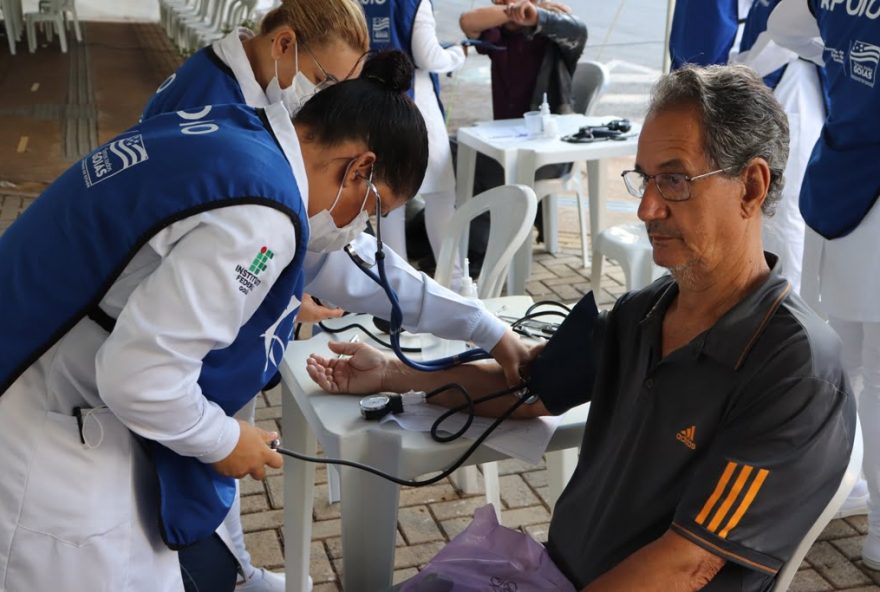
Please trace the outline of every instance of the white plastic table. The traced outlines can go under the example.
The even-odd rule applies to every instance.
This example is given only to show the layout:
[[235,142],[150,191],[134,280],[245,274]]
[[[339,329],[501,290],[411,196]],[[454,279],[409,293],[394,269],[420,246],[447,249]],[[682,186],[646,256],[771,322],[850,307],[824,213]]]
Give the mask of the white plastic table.
[[[479,122],[473,126],[458,128],[457,182],[457,204],[462,204],[473,196],[473,184],[477,152],[481,153],[499,162],[504,170],[504,183],[535,186],[535,171],[545,165],[571,162],[586,161],[588,176],[588,194],[592,235],[604,228],[602,217],[607,186],[607,176],[601,161],[610,158],[635,154],[640,127],[633,123],[632,136],[622,141],[603,141],[580,144],[570,143],[557,139],[511,137],[510,133],[524,127],[523,119],[516,119]],[[508,294],[524,294],[531,262],[531,241],[527,240],[517,253],[508,278]],[[574,133],[584,125],[600,125],[617,118],[612,116],[594,117],[573,114],[556,116],[560,137]],[[556,212],[547,212],[554,225]]]
[[[404,431],[392,423],[380,424],[362,419],[359,412],[359,397],[326,394],[309,378],[304,362],[311,352],[332,356],[326,344],[332,337],[323,332],[309,340],[290,343],[281,366],[282,382],[282,428],[284,448],[314,455],[317,438],[328,457],[342,458],[368,464],[391,474],[409,479],[449,467],[473,442],[464,438],[444,445],[434,442],[428,434]],[[341,467],[341,512],[344,571],[344,589],[348,592],[378,592],[388,589],[392,582],[399,497],[399,485],[356,469]],[[285,457],[284,472],[284,531],[287,592],[300,592],[306,589],[310,553],[315,465]],[[564,414],[547,450],[577,449],[581,442],[589,405],[583,405]],[[504,315],[522,313],[532,301],[528,296],[497,298],[486,302],[491,311],[504,305]],[[500,453],[482,445],[468,460],[467,464],[490,462],[506,458]],[[345,342],[356,330],[332,336]],[[369,317],[363,315],[360,322],[369,328]],[[359,317],[345,317],[350,322]]]

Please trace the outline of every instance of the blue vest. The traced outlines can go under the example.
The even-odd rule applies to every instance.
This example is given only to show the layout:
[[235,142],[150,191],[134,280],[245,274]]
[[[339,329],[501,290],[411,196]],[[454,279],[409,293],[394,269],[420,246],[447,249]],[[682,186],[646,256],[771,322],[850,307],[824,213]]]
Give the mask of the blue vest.
[[[289,164],[260,112],[241,105],[206,106],[199,113],[169,113],[148,119],[89,154],[55,181],[0,238],[0,257],[4,262],[0,276],[0,394],[6,391],[14,380],[97,305],[136,252],[160,230],[174,222],[211,209],[246,204],[258,204],[278,209],[292,219],[298,241],[295,259],[282,272],[261,304],[228,347],[212,351],[204,358],[198,383],[206,397],[232,415],[256,394],[274,374],[292,333],[296,309],[289,309],[294,297],[301,299],[303,286],[302,262],[308,239],[308,218]],[[235,495],[235,479],[221,477],[212,467],[193,458],[180,456],[153,442],[150,448],[158,473],[161,492],[161,520],[165,542],[174,549],[210,536],[227,514]],[[259,281],[259,270],[250,270],[247,260],[237,272],[244,287]],[[265,238],[270,250],[272,237]]]
[[[769,17],[772,12],[781,0],[756,0],[749,11],[744,27],[739,50],[743,52],[749,51],[753,46],[760,34],[766,31]],[[785,72],[787,66],[784,66],[765,76],[763,80],[768,87],[772,89],[776,88]]]
[[232,71],[216,54],[211,46],[207,46],[194,54],[182,64],[178,70],[162,83],[146,106],[141,117],[142,121],[159,114],[191,109],[205,105],[234,104],[245,104],[245,100],[239,84]]
[[[415,18],[422,0],[360,0],[363,9],[366,17],[370,38],[370,46],[372,50],[377,51],[389,49],[396,49],[405,53],[414,61],[412,50],[412,38]],[[439,76],[432,72],[430,76],[441,112],[445,111],[440,98]],[[414,81],[409,93],[409,97],[414,97]]]
[[877,80],[880,67],[880,2],[870,1],[835,2],[810,0],[810,8],[815,16],[826,48],[824,54],[828,102],[828,114],[820,137],[814,149],[805,175],[800,198],[801,213],[811,228],[828,239],[845,236],[855,229],[874,204],[880,191],[880,173],[874,160],[880,152],[880,85]]
[[672,70],[678,69],[687,63],[702,65],[726,64],[737,33],[739,8],[737,0],[677,0],[673,16],[669,47]]

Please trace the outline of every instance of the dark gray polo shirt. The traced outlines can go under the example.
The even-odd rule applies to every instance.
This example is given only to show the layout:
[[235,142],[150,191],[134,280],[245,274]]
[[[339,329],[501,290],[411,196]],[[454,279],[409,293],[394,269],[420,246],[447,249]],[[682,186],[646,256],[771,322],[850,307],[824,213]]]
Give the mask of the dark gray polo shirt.
[[551,412],[558,413],[592,400],[577,470],[554,509],[547,548],[556,563],[579,589],[670,529],[728,561],[705,591],[769,591],[775,576],[835,492],[847,465],[855,430],[855,403],[841,367],[838,336],[773,272],[768,280],[690,343],[661,359],[661,330],[665,311],[677,294],[677,285],[667,275],[644,290],[625,294],[609,312],[591,320],[592,297],[578,304],[533,365],[530,385]]

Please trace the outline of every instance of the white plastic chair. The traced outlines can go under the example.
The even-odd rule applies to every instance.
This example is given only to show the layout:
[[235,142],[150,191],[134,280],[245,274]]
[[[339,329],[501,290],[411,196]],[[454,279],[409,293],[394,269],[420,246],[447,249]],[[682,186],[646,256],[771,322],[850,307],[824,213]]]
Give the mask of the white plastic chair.
[[863,449],[862,434],[860,424],[857,418],[854,442],[847,468],[836,492],[819,517],[799,544],[793,555],[783,566],[777,576],[771,592],[786,592],[790,585],[804,558],[817,538],[833,518],[843,504],[860,477],[862,467]]
[[63,17],[65,25],[65,30],[69,30],[72,21],[76,40],[81,43],[82,41],[82,34],[76,10],[75,0],[40,0],[38,5],[41,12],[60,11]]
[[479,299],[500,297],[510,265],[517,250],[527,238],[537,210],[537,199],[532,188],[520,185],[506,185],[491,189],[472,198],[458,208],[451,221],[439,253],[434,279],[442,285],[450,286],[454,260],[458,253],[462,238],[467,231],[472,220],[486,211],[490,212],[490,230],[486,252],[477,283]]
[[51,41],[53,37],[53,29],[59,38],[59,42],[62,53],[67,53],[67,40],[64,22],[64,14],[61,8],[62,0],[53,0],[42,5],[40,11],[25,13],[24,17],[29,53],[35,53],[37,46],[37,40],[36,23],[42,23],[48,26],[46,30],[47,39]]
[[616,261],[624,271],[626,290],[637,290],[646,287],[667,271],[653,262],[653,250],[643,223],[629,223],[610,227],[600,232],[593,239],[591,281],[591,288],[598,298],[602,275],[603,257]]
[[[488,243],[480,274],[477,280],[478,297],[482,299],[499,297],[506,281],[508,270],[519,247],[528,239],[537,209],[537,199],[533,189],[520,185],[507,185],[494,188],[472,198],[456,210],[439,253],[434,280],[443,285],[450,286],[454,262],[471,221],[486,211],[490,212],[490,226]],[[492,503],[500,517],[500,488],[497,462],[481,464],[487,502]],[[454,471],[451,478],[458,488],[467,493],[479,493],[479,488],[476,467],[471,466]]]
[[21,40],[21,36],[24,28],[22,11],[21,10],[21,3],[15,0],[0,0],[0,10],[3,14],[4,26],[11,56],[16,54],[16,43]]
[[[548,252],[556,253],[558,249],[558,192],[575,192],[577,203],[583,266],[587,266],[588,254],[587,228],[596,231],[593,224],[588,225],[584,210],[584,193],[581,182],[584,171],[584,162],[575,162],[569,172],[559,178],[538,181],[535,185],[536,194],[542,198],[543,218],[544,239]],[[579,62],[572,78],[572,88],[573,108],[575,112],[592,115],[601,97],[608,88],[610,81],[610,72],[603,63],[591,61]]]

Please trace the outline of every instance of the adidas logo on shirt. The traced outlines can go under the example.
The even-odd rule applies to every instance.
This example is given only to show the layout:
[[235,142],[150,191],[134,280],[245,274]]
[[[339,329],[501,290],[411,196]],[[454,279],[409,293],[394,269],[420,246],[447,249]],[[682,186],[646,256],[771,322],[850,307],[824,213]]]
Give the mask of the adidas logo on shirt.
[[684,444],[693,451],[696,447],[695,440],[695,425],[680,431],[676,434],[676,439]]

